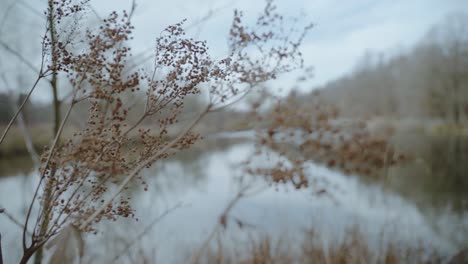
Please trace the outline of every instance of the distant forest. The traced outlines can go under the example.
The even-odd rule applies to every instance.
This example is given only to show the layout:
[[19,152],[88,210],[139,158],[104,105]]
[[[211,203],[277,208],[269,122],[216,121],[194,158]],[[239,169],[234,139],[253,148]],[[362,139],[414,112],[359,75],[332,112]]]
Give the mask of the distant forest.
[[451,15],[440,23],[432,27],[418,43],[415,47],[405,53],[387,58],[381,54],[366,53],[351,74],[330,82],[314,91],[300,96],[303,103],[313,100],[322,100],[337,105],[347,117],[367,117],[380,116],[394,118],[414,118],[437,119],[456,123],[465,122],[468,118],[468,14],[457,13]]
[[[449,16],[438,24],[433,26],[413,48],[406,52],[390,57],[379,54],[368,52],[363,56],[353,72],[336,80],[330,82],[298,97],[301,102],[306,105],[312,100],[318,100],[337,106],[345,117],[353,118],[372,117],[433,119],[456,123],[466,122],[468,118],[468,14],[458,13]],[[46,104],[28,104],[24,112],[24,119],[28,122],[46,122],[51,120],[52,108]],[[13,113],[11,100],[8,94],[0,93],[0,123],[5,123],[9,121]],[[187,110],[192,110],[198,104],[194,102]],[[22,100],[16,96],[18,102]]]
[[[41,103],[37,103],[27,102],[23,112],[22,112],[24,120],[28,123],[38,123],[47,122],[51,120],[52,114],[52,109],[49,104]],[[24,99],[25,95],[21,94],[20,96],[10,96],[10,94],[1,91],[0,96],[0,124],[5,124],[9,122],[13,116],[18,106]]]

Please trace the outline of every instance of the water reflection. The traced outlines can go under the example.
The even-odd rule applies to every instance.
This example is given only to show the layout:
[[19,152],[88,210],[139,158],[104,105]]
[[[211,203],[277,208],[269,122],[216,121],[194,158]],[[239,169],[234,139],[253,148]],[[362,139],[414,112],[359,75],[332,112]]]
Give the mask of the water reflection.
[[396,138],[396,144],[401,148],[406,148],[409,153],[415,157],[413,161],[403,166],[397,167],[392,170],[389,178],[395,189],[399,191],[403,196],[407,197],[423,208],[444,208],[448,206],[453,210],[462,213],[468,211],[468,138],[465,137],[455,136],[404,135]]
[[[427,209],[432,202],[426,199],[437,199],[444,191],[447,196],[465,195],[458,180],[442,185],[426,186],[429,175],[416,173],[420,170],[432,171],[434,175],[448,174],[445,161],[455,165],[463,159],[457,158],[457,147],[446,147],[446,143],[434,141],[430,145],[419,137],[423,163],[419,161],[407,167],[393,170],[394,178],[391,190],[400,190],[402,197],[377,184],[364,184],[360,177],[346,177],[340,173],[315,164],[309,164],[308,175],[318,181],[328,182],[332,189],[333,199],[313,196],[310,190],[295,191],[291,186],[282,187],[277,191],[272,188],[242,201],[234,208],[232,215],[248,223],[251,227],[246,230],[235,225],[232,218],[224,235],[244,236],[249,232],[266,233],[277,237],[286,234],[298,238],[305,228],[314,227],[324,238],[324,244],[339,240],[349,225],[358,224],[372,244],[382,238],[383,231],[385,239],[412,246],[420,240],[431,244],[444,254],[449,255],[467,243],[466,238],[460,236],[460,229],[468,227],[468,215],[447,210],[444,202],[433,204],[432,208],[445,208],[443,212],[439,210],[431,215],[423,212],[410,200],[425,202]],[[183,206],[161,220],[133,246],[148,253],[156,250],[157,259],[164,263],[176,263],[180,261],[182,248],[196,248],[209,234],[227,203],[235,196],[236,190],[233,177],[243,173],[239,164],[254,151],[251,143],[240,140],[228,142],[221,140],[193,149],[144,171],[144,177],[150,189],[146,192],[140,186],[131,189],[138,220],[128,219],[102,225],[101,232],[96,236],[90,234],[87,238],[87,256],[97,262],[108,260],[119,254],[134,237],[143,230],[167,208],[182,201]],[[26,177],[9,177],[0,179],[0,203],[21,219],[24,214],[22,210],[35,183],[34,174]],[[20,254],[20,230],[0,216],[0,229],[4,238],[4,250],[8,252],[5,263],[14,263]],[[442,151],[453,151],[452,158],[438,159]],[[455,176],[463,176],[464,169],[453,168]],[[466,179],[461,177],[462,184],[466,184]],[[121,263],[131,263],[126,258]],[[408,138],[412,142],[416,144],[416,140]],[[408,145],[401,141],[402,146]],[[459,209],[466,210],[462,205]]]
[[[413,205],[400,197],[386,191],[377,185],[362,184],[358,177],[347,177],[321,166],[310,164],[309,175],[317,179],[324,179],[333,187],[333,199],[312,196],[309,190],[296,191],[292,186],[281,188],[277,192],[273,187],[260,194],[243,201],[234,209],[233,214],[251,225],[256,232],[267,233],[274,237],[287,233],[291,236],[299,235],[306,228],[311,226],[318,230],[324,238],[324,243],[332,243],[340,240],[349,225],[358,224],[371,243],[379,244],[383,233],[386,240],[397,241],[401,245],[414,245],[420,242],[431,244],[443,253],[452,252],[459,246],[452,243],[449,236],[440,237],[427,222],[427,218]],[[237,144],[221,152],[212,153],[200,160],[203,164],[204,182],[196,187],[187,188],[180,182],[182,191],[168,193],[164,201],[182,201],[190,203],[190,206],[183,208],[168,216],[156,226],[147,237],[143,239],[142,245],[157,245],[162,256],[158,256],[164,261],[170,260],[176,262],[172,253],[180,251],[181,245],[197,248],[214,226],[220,213],[235,193],[232,177],[240,172],[240,168],[232,165],[242,161],[253,151],[251,144]],[[150,213],[136,226],[130,222],[126,222],[128,226],[119,236],[125,237],[125,231],[130,229],[139,230],[160,212],[164,203],[158,204],[155,194],[148,193],[139,195],[137,199],[138,212]],[[459,217],[450,212],[447,219],[437,215],[437,220],[448,228],[443,232],[452,232],[461,221]],[[224,235],[245,236],[245,231],[231,224]],[[177,174],[179,164],[167,164],[168,176]],[[187,169],[182,181],[190,182],[191,173]],[[123,246],[116,245],[108,250],[119,252]],[[102,241],[112,240],[107,236],[103,236]],[[149,170],[147,175],[155,175]]]
[[[333,169],[346,174],[353,174],[360,177],[362,181],[372,184],[381,184],[387,188],[400,194],[418,205],[421,209],[434,208],[443,209],[447,207],[456,212],[463,213],[468,210],[468,137],[461,136],[438,135],[427,133],[417,133],[399,132],[390,139],[390,145],[395,148],[396,152],[409,157],[405,161],[391,165],[385,165],[381,170],[372,170],[366,175],[359,175],[360,172],[347,170],[343,167],[361,167],[361,159],[339,161],[343,159],[332,147],[328,148],[304,150],[300,153],[310,159],[327,167],[330,160],[338,162],[338,161],[347,163],[341,166],[333,166]],[[296,155],[295,147],[298,143],[286,146],[291,155]],[[330,144],[340,144],[338,141]]]

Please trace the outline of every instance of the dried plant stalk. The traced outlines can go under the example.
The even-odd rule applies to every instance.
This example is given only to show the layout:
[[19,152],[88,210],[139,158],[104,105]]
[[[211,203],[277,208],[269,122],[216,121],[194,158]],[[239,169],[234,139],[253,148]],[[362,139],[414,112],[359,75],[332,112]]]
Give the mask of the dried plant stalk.
[[[242,20],[243,13],[236,11],[229,34],[229,55],[217,61],[210,57],[206,43],[187,37],[183,29],[184,21],[167,27],[155,41],[154,67],[151,72],[127,66],[132,58],[131,49],[128,45],[133,29],[131,18],[135,5],[130,12],[112,12],[95,28],[81,28],[77,21],[86,10],[88,1],[59,0],[50,2],[45,14],[48,19],[48,26],[43,43],[43,56],[38,78],[26,99],[30,96],[40,80],[50,76],[55,95],[59,92],[58,78],[68,81],[72,90],[67,112],[56,127],[54,140],[40,159],[40,180],[29,208],[23,231],[23,257],[20,263],[26,263],[37,250],[53,237],[70,227],[79,232],[96,232],[96,224],[104,220],[114,221],[119,217],[134,217],[134,211],[130,203],[131,195],[124,194],[127,189],[140,183],[146,191],[148,187],[140,172],[153,164],[192,146],[201,137],[191,130],[207,113],[219,110],[241,99],[254,87],[281,74],[302,66],[303,62],[298,48],[310,26],[305,27],[302,31],[288,30],[283,17],[277,13],[272,1],[268,1],[264,10],[253,26],[246,26]],[[63,138],[63,131],[76,107],[88,105],[85,127],[69,138]],[[188,122],[183,122],[180,118],[187,98],[205,95],[209,98],[206,108]],[[145,107],[136,119],[134,106],[128,102],[129,95],[144,96]],[[26,231],[33,226],[31,235]],[[22,105],[14,118],[21,112]],[[39,253],[38,263],[42,260]]]

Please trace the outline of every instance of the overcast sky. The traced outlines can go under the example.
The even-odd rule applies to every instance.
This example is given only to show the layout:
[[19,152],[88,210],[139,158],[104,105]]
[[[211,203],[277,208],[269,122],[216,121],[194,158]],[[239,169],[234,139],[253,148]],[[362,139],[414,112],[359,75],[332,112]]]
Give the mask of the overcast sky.
[[[402,52],[412,47],[432,25],[440,21],[449,14],[455,12],[468,12],[468,0],[388,0],[384,1],[368,0],[276,0],[279,10],[287,16],[307,15],[307,20],[314,23],[315,27],[309,34],[302,47],[306,64],[314,67],[314,78],[305,88],[310,89],[348,73],[367,50],[389,54]],[[263,9],[265,1],[261,0],[167,0],[163,1],[147,0],[138,0],[133,22],[135,26],[134,53],[150,49],[153,45],[155,37],[169,24],[177,23],[184,18],[188,19],[187,26],[195,23],[213,11],[209,19],[198,25],[190,28],[189,33],[207,41],[215,55],[221,56],[225,50],[227,33],[231,22],[234,8],[244,10],[246,18],[253,18]],[[103,16],[113,10],[119,11],[130,7],[131,0],[115,0],[111,1],[91,0],[92,6],[99,15]],[[277,86],[284,86],[288,90],[287,83],[290,79],[284,78]],[[37,4],[33,7],[40,11],[42,7]],[[40,25],[39,18],[33,24]],[[40,97],[48,97],[44,92]],[[39,30],[44,26],[37,26]]]
[[[393,54],[404,51],[413,46],[425,33],[432,25],[440,21],[448,14],[461,11],[468,12],[468,0],[388,0],[384,1],[368,0],[276,0],[279,10],[290,16],[301,14],[306,14],[308,20],[312,21],[315,25],[305,42],[302,49],[307,65],[315,66],[314,77],[309,86],[314,87],[336,78],[352,70],[358,59],[368,50]],[[167,1],[139,0],[134,20],[138,50],[151,46],[155,35],[159,34],[164,25],[177,22],[184,18],[188,19],[188,25],[198,20],[208,14],[209,10],[215,10],[213,16],[199,27],[195,27],[190,31],[193,35],[199,33],[200,38],[207,39],[216,52],[225,48],[226,34],[232,18],[232,9],[237,8],[245,11],[247,17],[253,17],[260,12],[264,5],[264,0],[176,0]],[[104,13],[117,6],[108,6],[107,1],[95,1],[96,10]],[[123,3],[120,8],[130,5],[127,1],[113,1]]]

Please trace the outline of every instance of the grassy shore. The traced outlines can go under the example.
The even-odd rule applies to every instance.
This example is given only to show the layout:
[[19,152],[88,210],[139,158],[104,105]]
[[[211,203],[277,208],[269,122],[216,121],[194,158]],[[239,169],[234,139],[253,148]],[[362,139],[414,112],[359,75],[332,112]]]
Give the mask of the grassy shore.
[[[9,131],[6,137],[0,146],[0,158],[5,159],[12,159],[18,156],[27,156],[28,152],[26,146],[24,136],[19,126],[13,125]],[[238,116],[236,118],[227,122],[217,122],[220,120],[214,119],[209,119],[201,123],[195,128],[195,132],[199,133],[202,135],[213,134],[219,132],[234,131],[245,130],[254,126]],[[44,148],[52,141],[52,124],[43,123],[39,124],[28,125],[27,130],[31,137],[32,144],[38,153],[41,153]],[[78,129],[72,126],[66,126],[64,131],[62,134],[62,138],[70,138]],[[169,131],[169,137],[175,136],[186,124],[180,124]],[[7,125],[0,125],[0,131],[4,131]],[[129,136],[136,136],[136,134],[134,133]]]
[[[24,136],[21,130],[18,126],[12,126],[3,142],[0,147],[0,158],[5,159],[11,159],[17,156],[21,156],[28,155]],[[52,137],[52,126],[47,124],[38,124],[34,125],[28,126],[28,131],[31,136],[31,140],[34,147],[39,153],[44,147],[48,145]],[[2,132],[5,130],[6,126],[2,125],[0,128]]]
[[388,242],[379,241],[380,245],[371,245],[364,234],[357,227],[350,227],[347,232],[342,242],[325,245],[315,229],[305,231],[303,238],[287,238],[273,239],[267,236],[260,237],[256,237],[251,236],[249,240],[241,243],[226,243],[227,241],[221,239],[217,241],[217,246],[212,247],[204,251],[200,259],[194,261],[190,258],[185,262],[196,264],[202,263],[213,264],[232,264],[236,263],[247,264],[273,264],[306,263],[329,264],[366,263],[387,264],[410,263],[444,263],[455,258],[452,256],[441,256],[436,249],[422,243],[417,245],[404,245],[397,243],[388,241]]

